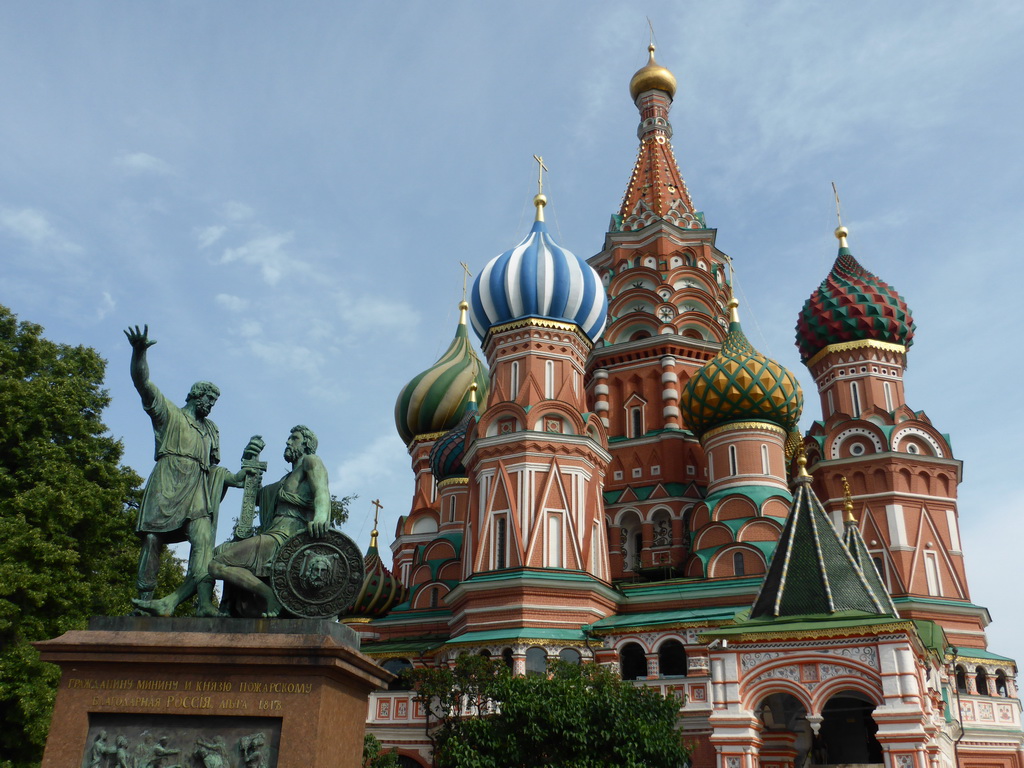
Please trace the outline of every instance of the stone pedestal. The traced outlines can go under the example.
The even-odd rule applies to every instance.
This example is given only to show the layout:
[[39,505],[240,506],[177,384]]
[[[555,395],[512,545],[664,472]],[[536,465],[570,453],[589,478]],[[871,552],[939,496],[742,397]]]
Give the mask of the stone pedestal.
[[368,695],[393,677],[358,651],[358,638],[350,628],[327,620],[268,620],[127,617],[92,619],[88,630],[69,632],[56,639],[36,644],[43,660],[60,665],[62,674],[42,768],[143,765],[164,754],[158,765],[207,768],[339,767],[360,765]]

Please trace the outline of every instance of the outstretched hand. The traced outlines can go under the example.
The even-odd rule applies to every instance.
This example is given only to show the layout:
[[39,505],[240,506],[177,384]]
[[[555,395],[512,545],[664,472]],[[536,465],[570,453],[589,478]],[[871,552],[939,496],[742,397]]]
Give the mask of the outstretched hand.
[[141,329],[137,326],[133,329],[130,327],[124,332],[133,349],[137,351],[144,351],[157,342],[148,338],[148,324]]

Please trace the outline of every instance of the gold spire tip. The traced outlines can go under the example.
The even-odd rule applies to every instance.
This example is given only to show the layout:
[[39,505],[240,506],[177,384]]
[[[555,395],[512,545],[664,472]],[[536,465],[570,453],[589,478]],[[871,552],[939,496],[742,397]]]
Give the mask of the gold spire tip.
[[536,208],[536,214],[535,221],[544,221],[543,209],[547,202],[547,198],[543,193],[543,173],[549,170],[543,160],[542,156],[534,154],[533,159],[538,163],[538,175],[537,180],[538,192],[533,201]]
[[464,300],[459,303],[458,307],[460,312],[459,325],[466,325],[467,321],[467,312],[469,308],[469,304]]
[[840,248],[847,248],[848,246],[847,238],[849,233],[847,228],[844,226],[838,226],[834,232],[835,236],[839,241]]
[[730,316],[730,322],[740,322],[738,310],[739,302],[735,297],[731,297],[727,304]]
[[806,468],[807,462],[806,455],[802,453],[797,457],[798,471],[798,477],[811,477]]
[[471,402],[475,403],[476,401],[478,385],[474,380],[469,387],[470,401]]
[[843,507],[844,511],[844,520],[847,522],[856,522],[853,512],[854,506],[850,486],[846,477],[842,475],[841,480],[843,489],[844,497]]

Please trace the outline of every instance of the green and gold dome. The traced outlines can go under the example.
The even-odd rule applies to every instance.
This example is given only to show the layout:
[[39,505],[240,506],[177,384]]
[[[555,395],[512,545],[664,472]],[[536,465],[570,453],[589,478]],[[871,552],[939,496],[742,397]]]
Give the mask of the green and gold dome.
[[731,318],[728,334],[719,353],[688,381],[683,391],[680,404],[684,420],[688,428],[699,438],[714,428],[730,423],[747,422],[766,422],[776,425],[788,433],[795,430],[803,407],[802,391],[795,377],[782,366],[758,352],[745,337],[738,318],[738,302],[734,297],[729,303]]
[[400,392],[395,407],[395,421],[398,432],[407,445],[417,438],[423,439],[437,437],[456,426],[465,414],[470,401],[471,384],[476,383],[478,398],[484,402],[488,388],[487,372],[470,343],[467,322],[468,304],[464,301],[459,304],[460,317],[455,336],[447,350],[432,366],[415,377]]

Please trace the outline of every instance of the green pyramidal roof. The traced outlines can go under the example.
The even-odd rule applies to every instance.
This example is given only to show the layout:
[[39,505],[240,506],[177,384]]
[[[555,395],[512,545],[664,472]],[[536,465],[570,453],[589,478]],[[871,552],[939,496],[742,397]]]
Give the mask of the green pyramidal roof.
[[797,477],[793,504],[765,580],[750,612],[750,620],[813,615],[829,615],[849,611],[857,611],[882,616],[896,614],[888,595],[877,596],[860,566],[840,539],[821,504],[810,487],[811,477],[807,475],[801,462],[801,474]]
[[843,536],[843,542],[853,559],[861,569],[872,592],[881,602],[887,613],[897,614],[895,607],[871,556],[858,527],[855,520],[848,519],[845,524]]

